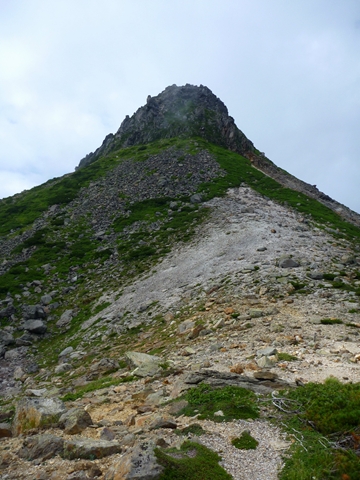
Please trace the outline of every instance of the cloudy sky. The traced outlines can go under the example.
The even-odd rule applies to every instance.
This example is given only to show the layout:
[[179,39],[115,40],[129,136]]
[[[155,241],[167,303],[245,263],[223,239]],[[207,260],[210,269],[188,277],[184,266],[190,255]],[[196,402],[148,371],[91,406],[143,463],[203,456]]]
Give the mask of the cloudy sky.
[[146,102],[147,95],[155,96],[171,84],[202,84],[207,86],[226,104],[238,127],[276,164],[358,212],[360,205],[360,0],[54,0],[0,0],[0,199],[74,170],[81,158],[98,147],[107,133],[115,133],[126,114],[131,115]]

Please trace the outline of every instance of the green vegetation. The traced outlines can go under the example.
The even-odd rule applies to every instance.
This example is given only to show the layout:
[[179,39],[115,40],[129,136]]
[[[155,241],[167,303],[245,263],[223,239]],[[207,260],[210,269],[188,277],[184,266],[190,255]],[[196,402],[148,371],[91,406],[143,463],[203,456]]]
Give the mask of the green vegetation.
[[343,324],[343,321],[339,319],[335,318],[324,318],[326,319],[321,319],[321,324],[326,325]]
[[110,376],[109,376],[96,380],[90,382],[86,385],[77,389],[76,392],[67,393],[60,399],[63,401],[74,401],[83,397],[87,393],[104,388],[117,385],[134,380],[134,376],[130,376],[118,378],[114,378]]
[[188,416],[193,416],[198,413],[198,419],[209,419],[216,422],[229,421],[235,419],[253,419],[259,417],[259,410],[256,404],[256,395],[250,391],[240,387],[227,386],[227,387],[215,389],[208,385],[204,384],[200,384],[196,388],[190,389],[184,397],[190,403],[178,413]]
[[204,429],[199,424],[195,423],[191,425],[189,425],[189,426],[179,430],[175,430],[175,433],[179,435],[193,435],[198,436],[202,435],[206,433]]
[[158,461],[164,468],[164,469],[158,480],[231,480],[232,477],[219,465],[220,458],[218,454],[197,443],[185,441],[182,445],[180,450],[174,449],[156,449],[155,451]]
[[283,352],[279,352],[277,355],[279,361],[295,361],[299,359],[297,357],[287,353]]
[[256,449],[258,445],[259,442],[254,438],[251,435],[248,431],[243,431],[240,437],[232,440],[232,445],[239,449],[243,449],[247,450],[252,449]]
[[285,466],[280,476],[280,480],[305,480],[313,478],[334,480],[339,479],[355,480],[360,478],[360,463],[357,455],[359,447],[360,435],[360,384],[341,384],[337,379],[329,378],[322,384],[309,383],[302,387],[283,393],[282,404],[287,406],[286,410],[293,410],[293,413],[288,413],[283,421],[287,426],[287,431],[294,442],[290,449],[291,456],[286,459]]

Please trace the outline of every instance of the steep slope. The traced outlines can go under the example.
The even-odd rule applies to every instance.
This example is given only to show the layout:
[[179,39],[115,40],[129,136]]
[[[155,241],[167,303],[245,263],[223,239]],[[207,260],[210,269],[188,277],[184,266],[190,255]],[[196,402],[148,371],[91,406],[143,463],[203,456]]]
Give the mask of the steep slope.
[[[276,389],[323,380],[331,375],[350,384],[359,382],[360,272],[359,228],[316,200],[275,180],[277,167],[259,154],[228,116],[226,107],[206,87],[170,87],[139,109],[134,116],[125,120],[116,135],[112,136],[73,173],[7,199],[0,203],[0,363],[1,421],[11,419],[15,403],[21,396],[38,396],[39,401],[61,397],[68,407],[86,408],[94,425],[74,428],[85,442],[113,439],[123,453],[110,453],[93,462],[105,446],[98,442],[94,447],[69,444],[70,429],[60,430],[61,421],[50,432],[67,445],[62,456],[31,450],[29,425],[21,424],[19,409],[13,424],[14,437],[2,441],[0,463],[6,478],[96,478],[114,479],[124,461],[124,450],[135,465],[137,448],[146,440],[152,444],[177,446],[189,435],[178,431],[195,422],[187,416],[175,418],[175,410],[163,402],[176,398],[202,380],[216,386],[242,385],[262,396]],[[262,418],[252,424],[243,419],[221,425],[202,419],[202,427],[212,435],[205,435],[201,443],[223,454],[225,468],[233,477],[275,479],[282,460],[280,452],[288,447],[280,430],[267,424],[266,415],[275,413],[262,406]],[[239,455],[228,440],[248,428],[261,444],[255,456]],[[160,356],[137,369],[126,353],[131,350]],[[144,465],[142,475],[149,475],[150,465]],[[71,448],[76,458],[86,455],[83,460],[71,460]],[[24,429],[24,438],[14,435]],[[0,435],[8,431],[1,425]]]

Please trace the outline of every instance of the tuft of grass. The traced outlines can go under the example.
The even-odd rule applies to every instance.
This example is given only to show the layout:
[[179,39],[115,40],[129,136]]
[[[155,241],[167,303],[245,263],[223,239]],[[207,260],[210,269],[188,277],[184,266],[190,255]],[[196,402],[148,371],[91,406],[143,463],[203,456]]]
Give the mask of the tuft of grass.
[[248,431],[243,431],[240,437],[236,438],[231,441],[232,445],[239,449],[243,449],[247,450],[252,449],[256,449],[258,445],[259,442],[254,438],[251,435]]
[[95,380],[82,387],[81,387],[74,392],[65,394],[61,399],[63,401],[74,401],[84,396],[84,394],[100,389],[118,385],[122,383],[133,381],[135,377],[130,375],[122,378],[115,379],[110,376],[101,378],[102,379]]
[[326,319],[321,319],[320,323],[324,325],[330,325],[339,324],[343,324],[343,321],[341,319],[333,318],[324,318]]
[[[229,421],[235,419],[253,419],[259,417],[259,409],[256,403],[257,398],[254,393],[241,387],[227,386],[223,388],[214,388],[203,383],[188,391],[184,397],[188,401],[188,405],[178,413],[188,416],[193,416],[197,414],[199,419],[209,419],[216,422]],[[221,410],[223,415],[214,415]]]
[[193,435],[198,436],[202,435],[206,433],[204,429],[199,424],[195,423],[191,425],[189,425],[189,426],[179,430],[180,429],[175,430],[175,433],[179,435],[186,435],[190,434]]
[[297,361],[298,359],[298,357],[292,355],[285,352],[280,352],[277,354],[279,362],[280,361]]
[[179,450],[175,449],[169,449],[163,450],[159,449],[155,449],[155,454],[159,464],[165,468],[160,476],[158,480],[231,480],[231,476],[218,463],[221,459],[219,455],[200,444],[189,441],[185,441]]

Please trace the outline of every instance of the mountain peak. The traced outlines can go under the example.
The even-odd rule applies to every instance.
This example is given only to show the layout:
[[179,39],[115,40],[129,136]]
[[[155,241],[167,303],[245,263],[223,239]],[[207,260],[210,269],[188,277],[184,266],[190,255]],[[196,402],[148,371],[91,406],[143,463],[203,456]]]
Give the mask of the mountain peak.
[[116,149],[142,144],[146,144],[164,138],[198,136],[243,155],[254,151],[253,143],[236,127],[234,120],[229,114],[226,105],[207,87],[202,85],[198,86],[187,84],[183,86],[171,85],[155,97],[148,96],[145,105],[139,108],[131,117],[126,116],[116,133],[107,135],[102,144],[94,153],[92,152],[80,161],[79,167],[83,167],[97,160],[100,156]]

